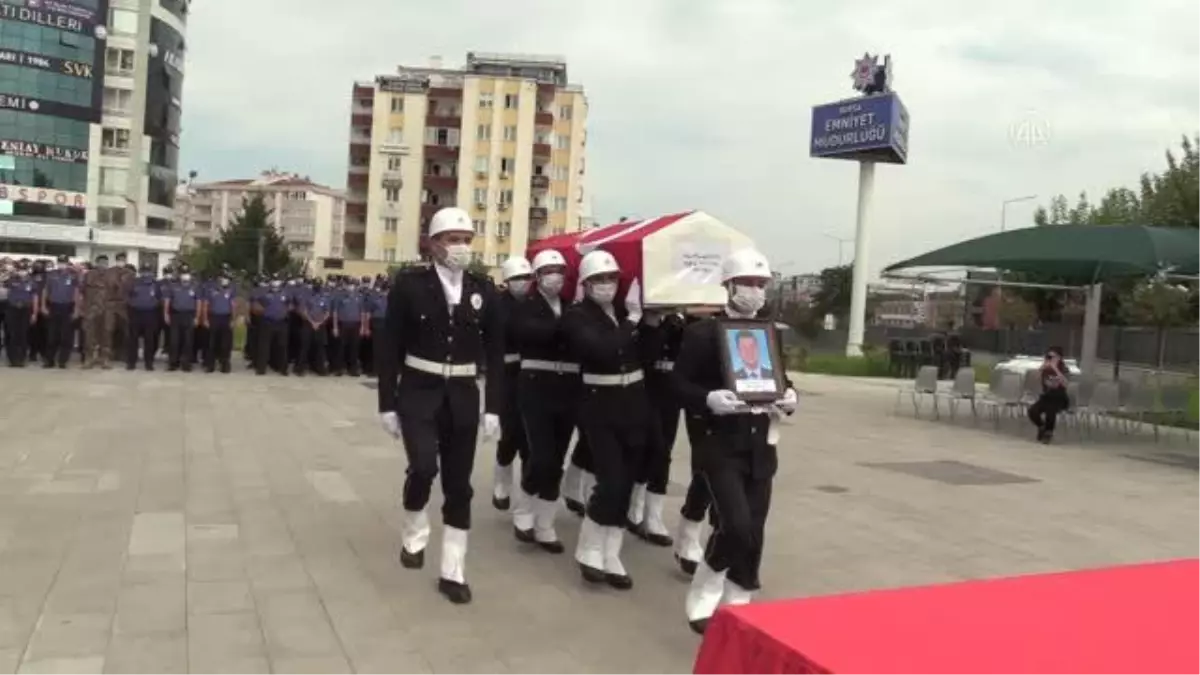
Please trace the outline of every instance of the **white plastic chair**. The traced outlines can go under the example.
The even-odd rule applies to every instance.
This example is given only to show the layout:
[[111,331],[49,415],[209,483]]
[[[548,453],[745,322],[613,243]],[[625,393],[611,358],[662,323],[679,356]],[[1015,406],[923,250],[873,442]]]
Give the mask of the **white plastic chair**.
[[973,419],[977,419],[978,415],[977,406],[977,395],[974,369],[970,367],[962,367],[956,372],[952,387],[945,395],[947,397],[952,420],[956,419],[958,405],[965,400],[970,402]]
[[1115,382],[1106,381],[1096,383],[1089,405],[1089,409],[1096,423],[1096,427],[1105,426],[1111,426],[1116,422],[1115,418],[1111,417],[1111,413],[1122,411],[1120,386]]
[[912,386],[898,389],[894,409],[898,410],[901,398],[906,393],[910,394],[915,416],[920,417],[920,399],[928,395],[933,401],[933,407],[935,418],[940,418],[940,413],[937,402],[938,394],[938,366],[921,366],[918,372]]
[[1023,415],[1023,407],[1022,376],[1016,373],[1008,372],[1003,372],[996,382],[996,385],[989,394],[987,401],[991,409],[994,425],[999,429],[1002,413],[1011,414],[1014,418]]

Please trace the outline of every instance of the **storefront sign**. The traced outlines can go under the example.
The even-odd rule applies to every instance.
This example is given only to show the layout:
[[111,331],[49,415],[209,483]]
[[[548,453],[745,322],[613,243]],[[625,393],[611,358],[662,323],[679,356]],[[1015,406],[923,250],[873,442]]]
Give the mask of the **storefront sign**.
[[0,155],[37,159],[46,159],[69,163],[87,163],[89,159],[88,149],[73,148],[43,143],[12,139],[0,139]]
[[86,195],[83,193],[66,191],[49,188],[14,185],[0,184],[0,201],[7,201],[54,205],[75,208],[86,208]]
[[[0,19],[18,21],[81,34],[91,34],[95,18],[86,16],[89,12],[84,8],[72,5],[42,0],[28,3],[23,7],[5,2],[0,3]],[[55,11],[67,8],[84,11]]]
[[0,64],[7,64],[38,69],[90,80],[93,76],[93,66],[89,63],[67,60],[49,56],[8,49],[0,49]]
[[0,93],[0,110],[11,110],[60,117],[87,122],[99,121],[99,110],[65,103],[37,99],[23,95]]

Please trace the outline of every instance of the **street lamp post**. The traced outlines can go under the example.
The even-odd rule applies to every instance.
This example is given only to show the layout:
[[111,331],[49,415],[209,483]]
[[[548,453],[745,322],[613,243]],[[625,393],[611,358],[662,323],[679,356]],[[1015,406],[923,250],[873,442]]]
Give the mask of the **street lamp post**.
[[1029,195],[1005,200],[1002,203],[1000,227],[1000,231],[1004,232],[1006,228],[1006,212],[1008,205],[1015,203],[1023,202],[1033,200],[1037,198],[1037,195]]
[[841,267],[844,263],[844,244],[846,243],[855,242],[854,238],[839,237],[826,233],[822,233],[824,237],[834,240],[838,243],[838,266]]

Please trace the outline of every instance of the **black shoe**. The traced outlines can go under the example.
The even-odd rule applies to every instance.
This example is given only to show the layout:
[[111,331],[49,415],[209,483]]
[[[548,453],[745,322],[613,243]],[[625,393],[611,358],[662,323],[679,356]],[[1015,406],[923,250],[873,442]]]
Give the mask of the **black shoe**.
[[220,373],[227,374],[231,372],[231,365],[227,362],[220,365]]
[[471,590],[467,584],[454,582],[443,578],[439,578],[438,585],[439,592],[447,598],[452,604],[467,604],[471,602],[472,598]]
[[642,528],[640,535],[646,542],[652,545],[662,547],[669,547],[673,545],[673,541],[671,537],[667,535],[650,533],[647,529]]
[[701,619],[697,620],[689,621],[689,625],[692,631],[700,635],[705,633],[709,620],[707,619]]
[[175,365],[168,365],[167,371],[170,372],[175,372],[179,370],[179,366]]
[[561,541],[556,540],[548,542],[538,541],[535,540],[538,546],[544,551],[551,554],[561,554],[565,552],[565,548]]
[[145,370],[148,372],[152,372],[155,370],[155,366],[152,364],[145,364]]
[[303,377],[306,375],[305,371],[301,370],[296,370],[294,374],[298,377]]
[[680,568],[686,575],[690,577],[694,576],[698,566],[698,562],[685,559],[678,555],[674,556]]
[[534,543],[535,541],[532,529],[528,530],[522,530],[514,525],[513,531],[514,533],[514,537],[519,541],[523,543]]
[[43,368],[46,369],[50,369],[54,368],[54,364],[51,362],[47,362],[43,363]]
[[593,584],[607,583],[607,574],[602,570],[588,566],[581,563],[579,566],[582,577],[586,582]]
[[361,373],[357,370],[349,370],[349,375],[353,377],[360,377]]
[[1053,432],[1043,431],[1039,436],[1039,442],[1045,445],[1049,445],[1051,443],[1053,436]]
[[193,370],[192,366],[183,366],[181,371],[185,373],[189,373]]
[[134,364],[126,364],[126,368],[124,368],[128,371],[132,371],[136,369],[136,365]]
[[401,546],[400,561],[402,566],[407,569],[422,569],[424,564],[424,550],[415,553],[411,553]]
[[563,498],[567,509],[578,516],[582,517],[585,513],[585,508],[583,502],[568,498]]
[[68,365],[68,364],[64,362],[65,363],[59,363],[57,367],[60,369],[67,369]]
[[619,590],[630,590],[633,586],[633,581],[631,577],[626,574],[622,575],[611,573],[605,573],[605,581],[613,588]]
[[504,511],[509,511],[511,504],[511,500],[507,497],[503,498],[493,495],[492,500],[492,504],[497,510]]
[[215,372],[215,367],[211,367],[207,366],[205,367],[204,368],[204,372],[210,374]]

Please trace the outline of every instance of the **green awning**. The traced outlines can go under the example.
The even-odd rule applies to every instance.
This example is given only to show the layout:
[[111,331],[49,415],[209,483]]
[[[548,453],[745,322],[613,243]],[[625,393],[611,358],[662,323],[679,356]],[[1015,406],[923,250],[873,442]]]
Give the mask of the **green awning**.
[[885,272],[917,267],[985,267],[1057,277],[1067,283],[1089,284],[1111,279],[1154,275],[1162,271],[1188,275],[1196,274],[1200,252],[1200,237],[1197,229],[1138,226],[1047,225],[997,233],[965,241],[890,265],[885,268]]

